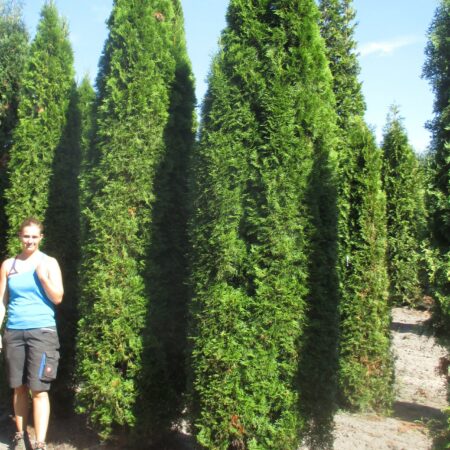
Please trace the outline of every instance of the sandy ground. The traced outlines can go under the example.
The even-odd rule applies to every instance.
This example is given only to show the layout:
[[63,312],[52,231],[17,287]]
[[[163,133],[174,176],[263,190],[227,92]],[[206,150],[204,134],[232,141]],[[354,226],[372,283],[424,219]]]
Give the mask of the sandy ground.
[[[418,311],[405,308],[394,308],[392,314],[393,318],[392,329],[392,342],[395,359],[396,381],[396,399],[393,417],[388,418],[372,414],[357,414],[339,413],[335,418],[335,437],[334,450],[432,450],[432,441],[425,423],[431,419],[440,419],[442,415],[441,410],[447,406],[446,397],[446,378],[439,374],[437,369],[441,358],[446,356],[446,350],[435,342],[434,338],[427,333],[424,323],[430,317],[427,311]],[[52,419],[52,426],[48,434],[48,450],[119,450],[121,446],[99,445],[94,434],[86,429],[80,417],[66,421],[62,420],[56,421]],[[195,448],[189,436],[180,433],[174,441],[156,450],[186,450]],[[13,431],[11,420],[0,419],[0,450],[7,450],[9,437]]]
[[395,359],[395,372],[396,382],[395,387],[396,399],[393,417],[389,418],[373,415],[354,415],[340,412],[336,417],[334,450],[428,450],[432,448],[432,440],[425,425],[429,419],[439,419],[442,415],[441,410],[447,406],[446,397],[446,378],[439,374],[437,369],[441,358],[446,356],[446,350],[437,344],[434,338],[429,335],[424,324],[429,318],[429,312],[395,307],[392,312],[392,347]]

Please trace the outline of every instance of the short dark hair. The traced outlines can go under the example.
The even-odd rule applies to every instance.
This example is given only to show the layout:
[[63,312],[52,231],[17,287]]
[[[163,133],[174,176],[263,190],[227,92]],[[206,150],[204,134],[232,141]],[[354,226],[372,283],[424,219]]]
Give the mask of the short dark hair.
[[29,217],[25,219],[24,219],[21,224],[19,228],[19,233],[21,233],[25,227],[30,226],[37,226],[39,229],[41,234],[43,234],[44,228],[42,222],[34,217]]

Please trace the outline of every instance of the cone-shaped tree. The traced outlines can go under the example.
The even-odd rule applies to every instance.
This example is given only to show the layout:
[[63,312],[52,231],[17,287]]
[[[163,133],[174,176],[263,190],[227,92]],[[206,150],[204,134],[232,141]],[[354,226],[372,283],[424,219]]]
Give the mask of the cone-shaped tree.
[[382,148],[384,156],[383,165],[383,184],[386,192],[388,247],[387,257],[390,286],[389,290],[391,303],[399,305],[406,304],[414,305],[420,300],[422,291],[419,278],[421,267],[420,242],[424,239],[425,219],[423,177],[420,171],[418,161],[412,148],[409,144],[407,135],[402,123],[397,107],[392,107],[385,127]]
[[374,139],[363,120],[365,105],[358,76],[360,68],[355,51],[356,43],[353,36],[355,12],[352,7],[352,0],[320,0],[320,7],[322,15],[321,27],[333,76],[340,135],[338,158],[339,166],[338,179],[339,237],[338,241],[340,297],[340,369],[339,374],[340,402],[353,408],[386,408],[391,402],[392,364],[389,348],[389,311],[387,307],[386,244],[386,228],[385,199],[381,183],[381,156]]
[[[136,425],[138,416],[146,415],[145,429],[140,426],[140,432],[150,432],[162,426],[161,420],[168,420],[173,405],[165,403],[172,388],[167,381],[168,368],[159,356],[163,354],[164,342],[157,341],[151,326],[157,313],[153,282],[155,271],[151,256],[155,254],[155,202],[158,202],[158,221],[164,215],[160,209],[174,205],[160,205],[156,185],[164,164],[182,164],[188,144],[193,142],[191,117],[193,112],[192,87],[185,91],[177,85],[177,69],[181,67],[180,48],[184,48],[183,22],[179,2],[174,0],[116,0],[108,23],[110,32],[105,47],[98,79],[98,95],[93,145],[89,158],[90,171],[87,186],[95,191],[87,197],[89,205],[85,210],[86,239],[83,244],[82,285],[78,345],[78,373],[80,388],[78,399],[80,410],[87,412],[104,438],[119,428],[123,430]],[[179,108],[185,95],[191,100],[185,104],[180,133],[172,117],[172,107]],[[167,190],[178,185],[181,168],[177,166]],[[185,220],[176,214],[170,218],[175,222]],[[189,68],[185,65],[185,80],[190,78]],[[178,259],[173,253],[164,257]],[[183,145],[177,146],[185,138]]]
[[21,92],[21,100],[18,112],[19,121],[13,136],[14,143],[11,149],[8,170],[11,183],[5,194],[7,200],[6,211],[9,224],[9,236],[8,249],[10,253],[15,253],[18,243],[15,238],[19,224],[24,217],[33,215],[43,220],[47,212],[55,153],[61,141],[67,121],[67,114],[73,86],[73,56],[68,37],[67,23],[60,18],[53,2],[48,2],[43,6],[37,32],[30,49],[30,53],[23,77]]
[[355,12],[352,6],[354,0],[320,0],[321,22],[321,32],[326,43],[327,53],[333,78],[333,88],[336,98],[336,106],[338,114],[338,122],[343,129],[348,119],[354,115],[364,116],[365,104],[361,89],[361,84],[358,79],[360,68],[356,51],[356,42],[354,38],[354,27]]
[[[296,449],[303,421],[299,412],[302,399],[298,396],[299,356],[305,321],[308,295],[330,294],[324,284],[332,280],[333,257],[322,252],[324,240],[328,242],[327,250],[333,249],[335,225],[331,152],[334,145],[335,119],[330,75],[318,26],[318,10],[313,0],[253,1],[232,0],[227,13],[228,25],[221,38],[221,50],[213,62],[203,111],[200,141],[192,161],[193,176],[192,263],[191,343],[192,391],[194,423],[198,441],[209,449]],[[309,270],[318,265],[319,257],[324,263],[324,278]],[[326,298],[316,298],[322,305],[326,305]],[[323,230],[317,229],[322,220]]]
[[[348,203],[343,211],[347,214],[347,227],[340,227],[340,231],[347,231],[348,235],[341,234],[340,238],[351,237],[351,241],[340,240],[347,245],[339,249],[344,252],[344,262],[341,266],[340,330],[340,383],[341,403],[353,409],[366,409],[385,410],[389,408],[392,401],[393,363],[390,347],[389,329],[390,323],[390,311],[388,305],[388,282],[385,258],[386,254],[386,205],[380,177],[382,160],[381,152],[377,149],[373,135],[367,128],[361,117],[355,116],[347,124],[346,142],[350,148],[358,149],[358,158],[348,158],[340,170],[352,175],[353,184],[348,186]],[[342,209],[342,196],[339,204]]]
[[450,209],[449,199],[450,195],[450,72],[449,68],[450,60],[450,42],[449,38],[450,32],[450,0],[441,0],[429,30],[426,52],[427,57],[423,73],[431,84],[435,95],[434,110],[434,118],[430,124],[433,138],[431,147],[434,155],[434,164],[435,178],[434,183],[436,200],[433,208],[432,227],[434,242],[440,254],[440,261],[438,269],[435,275],[436,285],[436,295],[438,299],[438,314],[448,332],[450,328]]
[[8,184],[6,170],[9,158],[9,150],[12,144],[12,134],[17,122],[17,112],[19,101],[19,93],[28,47],[28,36],[21,15],[20,5],[14,0],[0,0],[0,83],[2,87],[0,93],[0,258],[5,255],[7,224],[5,213],[5,201],[3,196]]

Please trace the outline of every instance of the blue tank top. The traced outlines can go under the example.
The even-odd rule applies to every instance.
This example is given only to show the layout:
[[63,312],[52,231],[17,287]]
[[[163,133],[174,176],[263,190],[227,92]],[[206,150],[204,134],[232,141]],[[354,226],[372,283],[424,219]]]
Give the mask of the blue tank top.
[[47,297],[35,270],[25,272],[21,272],[11,275],[12,269],[8,278],[8,292],[9,296],[8,305],[8,318],[6,327],[10,329],[17,329],[21,330],[56,326],[55,319],[55,309],[54,305]]

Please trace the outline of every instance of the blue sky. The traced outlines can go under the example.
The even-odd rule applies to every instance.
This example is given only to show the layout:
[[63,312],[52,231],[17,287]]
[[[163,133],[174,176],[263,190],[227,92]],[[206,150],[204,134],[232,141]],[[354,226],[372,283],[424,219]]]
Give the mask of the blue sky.
[[[424,127],[425,122],[432,118],[433,95],[426,80],[421,79],[427,31],[439,0],[354,0],[358,23],[355,34],[360,56],[361,72],[360,76],[367,105],[366,120],[374,129],[380,142],[390,104],[398,104],[411,143],[417,152],[425,151],[429,143],[429,134]],[[86,72],[95,80],[98,62],[107,34],[105,22],[111,10],[113,0],[55,0],[60,12],[68,21],[75,58],[75,66],[79,80]],[[184,11],[188,49],[196,79],[197,100],[200,104],[206,89],[206,80],[211,59],[217,48],[217,40],[225,24],[225,16],[228,0],[181,0]],[[24,16],[29,32],[33,37],[39,18],[39,12],[45,0],[24,0]]]

